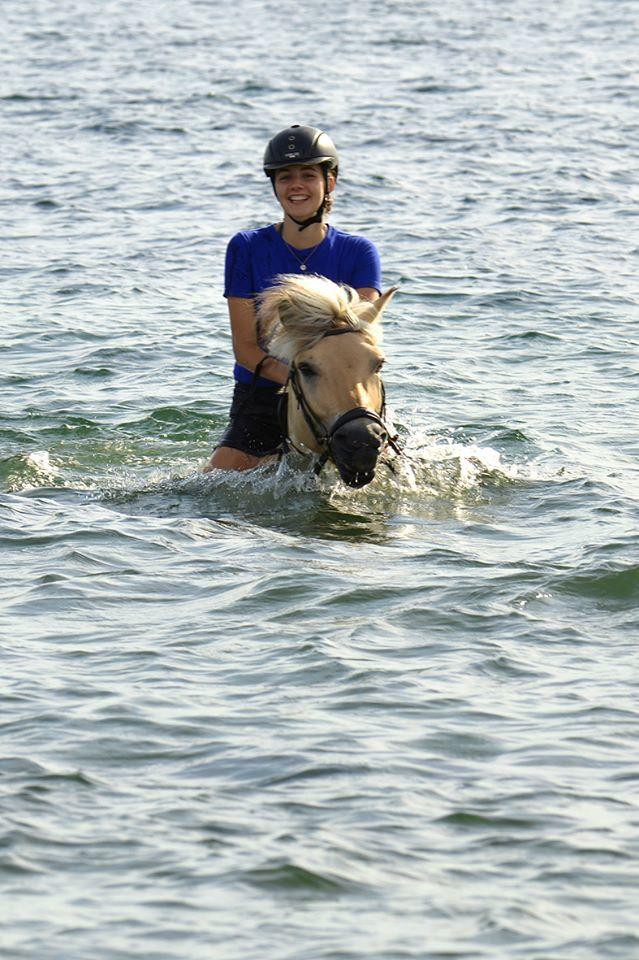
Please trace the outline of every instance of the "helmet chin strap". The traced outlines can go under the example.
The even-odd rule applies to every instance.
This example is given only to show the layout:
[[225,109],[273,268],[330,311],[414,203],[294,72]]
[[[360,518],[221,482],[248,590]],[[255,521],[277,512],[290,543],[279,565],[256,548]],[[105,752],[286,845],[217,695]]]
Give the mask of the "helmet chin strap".
[[298,220],[290,215],[288,215],[291,220],[298,225],[299,232],[303,231],[308,227],[315,223],[323,223],[324,213],[323,202],[322,205],[314,216],[303,221]]

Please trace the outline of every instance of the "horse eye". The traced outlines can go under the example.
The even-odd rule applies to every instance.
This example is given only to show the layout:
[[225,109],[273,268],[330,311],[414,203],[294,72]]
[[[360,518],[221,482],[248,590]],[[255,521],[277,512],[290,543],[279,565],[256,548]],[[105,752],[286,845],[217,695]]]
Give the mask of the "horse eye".
[[380,358],[376,361],[375,366],[375,371],[376,373],[380,371],[384,365],[386,361],[385,362],[385,358]]
[[316,375],[318,371],[308,363],[304,362],[298,365],[298,369],[301,374],[306,377],[312,377]]

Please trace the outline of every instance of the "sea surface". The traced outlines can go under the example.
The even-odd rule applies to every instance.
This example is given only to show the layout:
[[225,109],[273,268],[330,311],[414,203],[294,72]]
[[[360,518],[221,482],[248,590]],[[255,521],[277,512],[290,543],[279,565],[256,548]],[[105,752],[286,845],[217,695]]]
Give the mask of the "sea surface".
[[[3,0],[0,58],[0,955],[6,960],[633,960],[639,958],[639,182],[639,5],[631,0],[478,0],[238,1],[188,0]],[[329,468],[319,480],[289,463],[238,477],[200,472],[225,424],[232,387],[232,353],[222,285],[225,246],[232,233],[278,220],[278,209],[260,163],[269,136],[296,121],[329,130],[343,157],[332,223],[375,240],[382,255],[385,285],[401,286],[384,320],[389,407],[405,448],[396,473],[382,468],[370,488],[349,491]]]

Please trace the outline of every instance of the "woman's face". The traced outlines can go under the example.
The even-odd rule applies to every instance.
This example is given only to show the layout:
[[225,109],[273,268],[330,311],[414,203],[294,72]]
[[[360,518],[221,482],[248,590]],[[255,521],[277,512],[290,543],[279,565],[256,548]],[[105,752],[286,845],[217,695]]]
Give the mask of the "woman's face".
[[[275,173],[275,189],[277,197],[285,213],[298,220],[303,220],[313,216],[322,204],[324,196],[324,177],[322,167],[318,164],[309,166],[297,165],[283,168]],[[329,173],[329,193],[333,190],[335,181],[333,175]]]

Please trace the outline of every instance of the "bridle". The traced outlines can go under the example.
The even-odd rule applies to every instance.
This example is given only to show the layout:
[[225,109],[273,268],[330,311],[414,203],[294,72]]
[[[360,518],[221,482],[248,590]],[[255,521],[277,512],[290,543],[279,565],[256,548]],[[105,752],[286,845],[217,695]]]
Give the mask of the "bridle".
[[[314,466],[314,472],[317,477],[329,459],[333,459],[333,439],[336,432],[347,423],[357,419],[367,419],[381,426],[387,437],[387,443],[397,455],[401,453],[397,434],[393,435],[385,422],[386,410],[386,398],[384,384],[381,380],[381,408],[379,412],[365,407],[354,407],[336,419],[328,430],[311,407],[304,393],[299,377],[298,365],[292,362],[286,386],[290,386],[307,425],[321,451],[319,457]],[[298,452],[303,453],[292,441],[288,435],[287,408],[288,395],[284,390],[280,399],[279,418],[285,438],[285,449],[292,448]],[[335,328],[323,333],[322,338],[350,333],[357,333],[357,329],[347,328]]]

